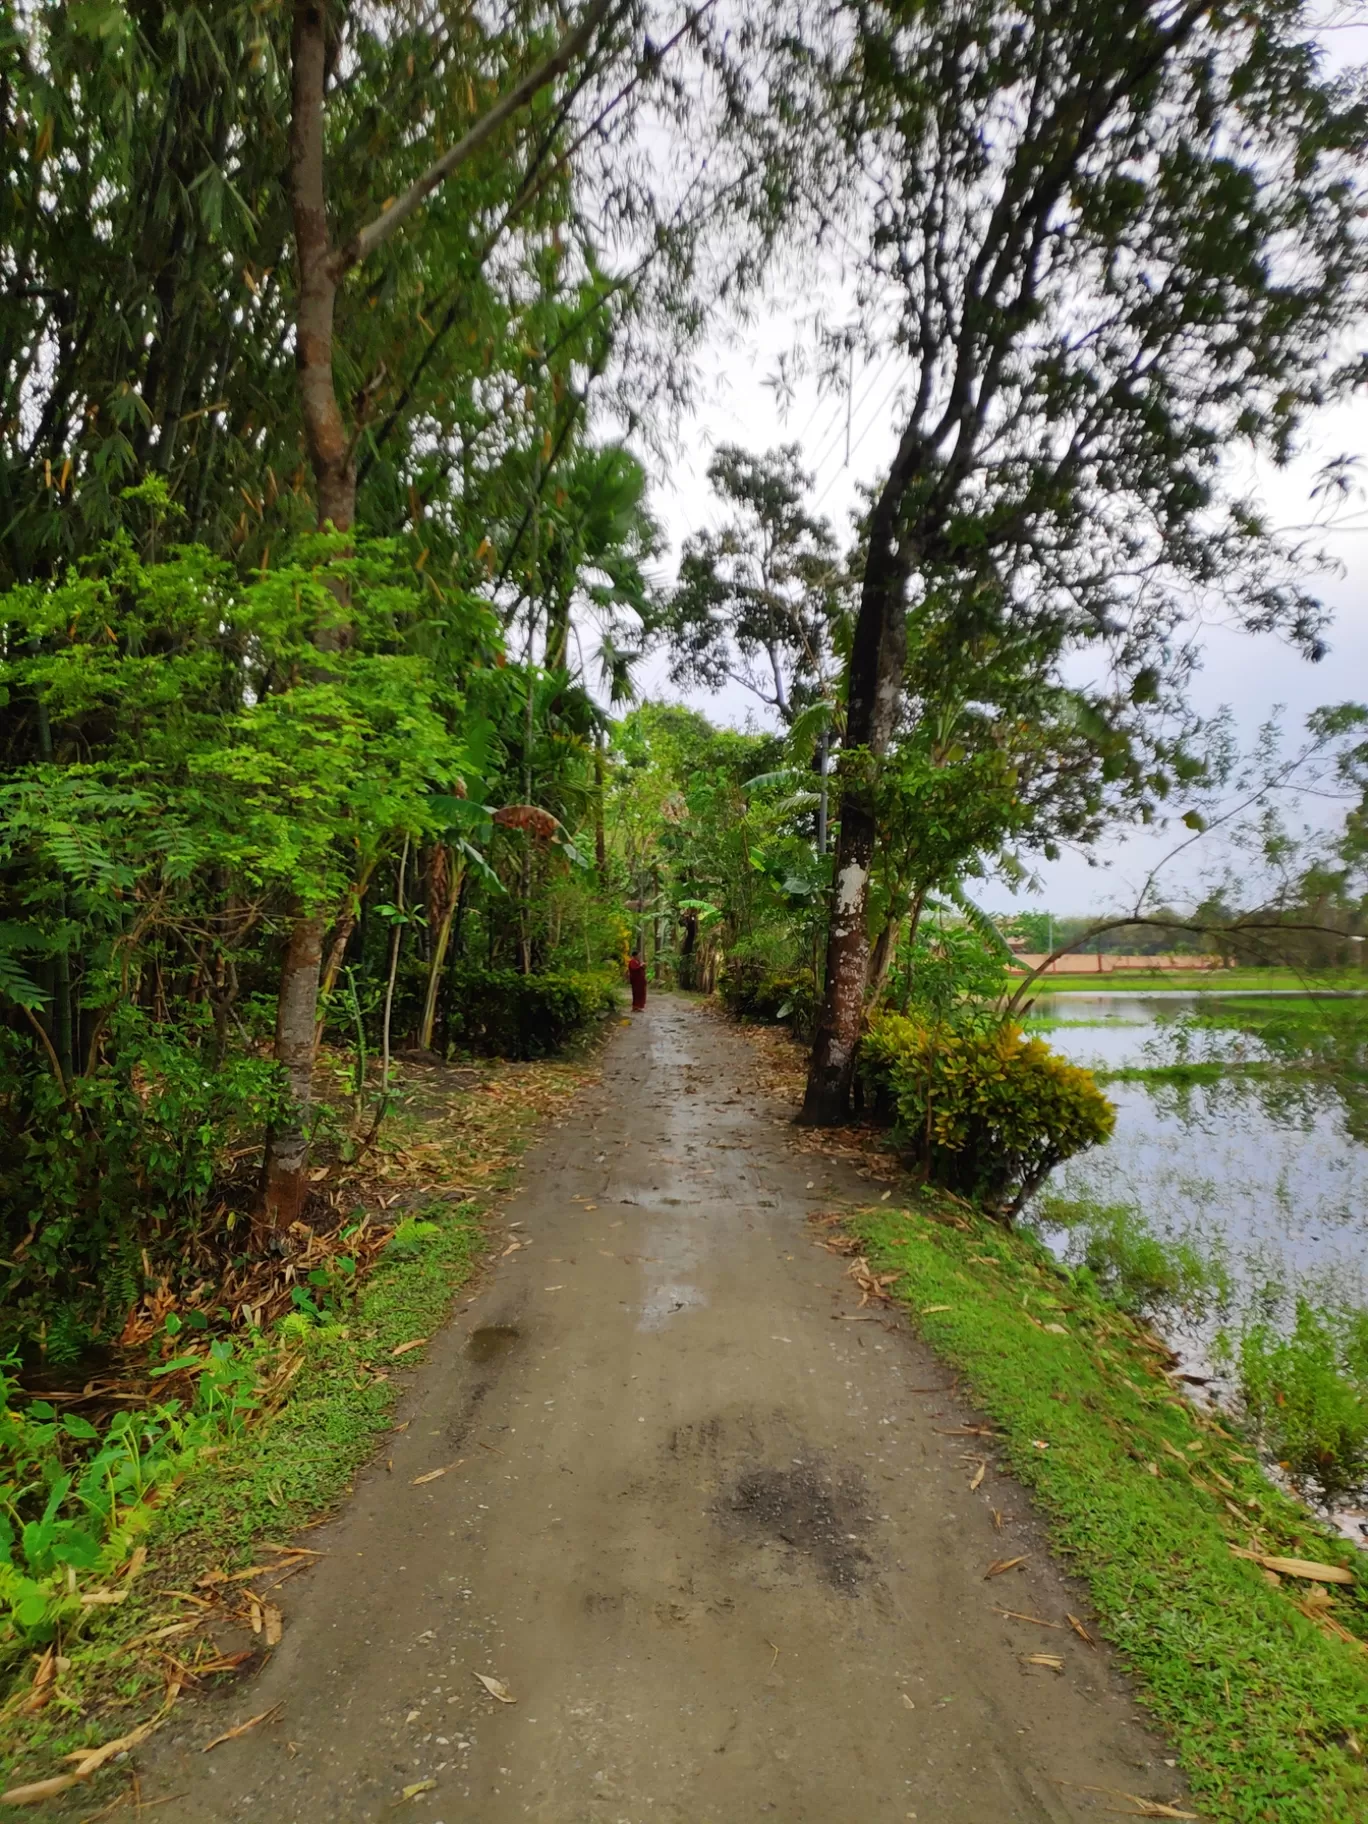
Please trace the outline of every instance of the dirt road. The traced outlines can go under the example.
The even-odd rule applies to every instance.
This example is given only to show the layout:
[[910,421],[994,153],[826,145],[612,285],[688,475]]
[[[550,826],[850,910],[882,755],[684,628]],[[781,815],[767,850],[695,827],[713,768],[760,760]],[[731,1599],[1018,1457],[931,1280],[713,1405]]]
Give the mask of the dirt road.
[[[1105,1657],[1071,1635],[1003,1618],[993,1605],[1059,1621],[1083,1602],[1049,1560],[1023,1494],[993,1472],[971,1493],[964,1408],[933,1393],[950,1379],[931,1354],[892,1324],[846,1321],[857,1303],[842,1261],[815,1246],[806,1215],[870,1187],[793,1151],[786,1122],[757,1095],[747,1042],[691,1002],[659,998],[610,1042],[600,1090],[529,1157],[523,1190],[506,1213],[510,1236],[527,1244],[501,1259],[434,1349],[401,1415],[408,1424],[335,1522],[309,1539],[329,1555],[291,1586],[285,1638],[260,1678],[194,1710],[159,1742],[142,1790],[179,1823],[262,1817],[276,1824],[353,1824],[395,1816],[431,1824],[731,1824],[773,1818],[777,1824],[999,1824],[1095,1817],[1134,1791],[1171,1798],[1177,1782]],[[279,1718],[202,1756],[206,1739],[279,1703]],[[988,1564],[1020,1553],[1027,1566],[985,1583]],[[1063,1658],[1063,1675],[1021,1659],[1043,1649]],[[475,1674],[499,1680],[515,1702],[497,1702]]]

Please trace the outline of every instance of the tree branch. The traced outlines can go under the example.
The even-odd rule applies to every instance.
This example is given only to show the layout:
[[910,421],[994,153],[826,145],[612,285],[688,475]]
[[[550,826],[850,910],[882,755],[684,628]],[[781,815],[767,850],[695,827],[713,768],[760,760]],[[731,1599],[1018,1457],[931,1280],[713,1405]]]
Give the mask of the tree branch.
[[361,263],[423,205],[429,196],[533,97],[563,74],[589,45],[596,31],[612,10],[612,0],[594,0],[578,26],[567,32],[553,52],[497,100],[493,106],[382,214],[357,232],[332,258],[333,277],[338,280],[353,267]]

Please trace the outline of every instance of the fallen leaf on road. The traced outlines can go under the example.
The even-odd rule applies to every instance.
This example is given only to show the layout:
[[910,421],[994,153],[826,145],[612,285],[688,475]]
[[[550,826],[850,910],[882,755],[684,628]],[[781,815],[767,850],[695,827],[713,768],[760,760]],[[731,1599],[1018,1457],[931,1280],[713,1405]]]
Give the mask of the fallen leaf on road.
[[1022,1612],[1012,1611],[1007,1609],[994,1606],[994,1612],[1009,1618],[1015,1619],[1057,1631],[1063,1631],[1063,1624],[1059,1624]]
[[399,1345],[392,1349],[391,1354],[392,1358],[398,1357],[425,1344],[429,1340],[425,1337],[420,1337]]
[[563,1284],[554,1285],[543,1287],[544,1292],[552,1292],[564,1289]]
[[1012,1558],[995,1561],[984,1574],[984,1580],[991,1579],[1025,1563],[1028,1555],[1020,1555]]
[[[1199,1820],[1197,1814],[1120,1790],[1098,1785],[1078,1785],[1075,1789],[1123,1798],[1138,1809],[1130,1813],[1117,1814],[1153,1818],[1187,1820]],[[1074,1787],[1075,1783],[1064,1780],[1055,1780],[1054,1784]]]
[[1281,1575],[1320,1582],[1350,1584],[1354,1581],[1353,1572],[1342,1566],[1264,1554],[1233,1545],[1229,1549],[1236,1556],[1256,1563],[1266,1570],[1270,1570]]
[[977,1469],[973,1477],[969,1486],[971,1493],[980,1487],[986,1476],[986,1463],[981,1463]]
[[512,1704],[516,1702],[503,1682],[496,1678],[475,1672],[474,1676],[496,1700],[504,1704]]
[[904,1705],[910,1710],[915,1710],[915,1703],[906,1692],[901,1694]]
[[201,1752],[206,1753],[225,1742],[241,1737],[261,1723],[276,1718],[282,1709],[284,1704],[277,1704],[271,1708],[250,1718],[245,1722],[217,1736],[207,1743]]
[[419,1486],[435,1481],[463,1463],[464,1459],[459,1459],[454,1462],[413,1478],[412,1485]]
[[1064,1670],[1064,1662],[1059,1656],[1045,1653],[1036,1652],[1021,1656],[1024,1664],[1044,1667],[1062,1675]]
[[437,1783],[435,1779],[429,1778],[411,1784],[403,1788],[401,1796],[404,1801],[412,1799],[422,1794],[436,1789]]
[[1079,1619],[1071,1613],[1067,1613],[1066,1617],[1069,1625],[1073,1632],[1088,1645],[1095,1648],[1097,1643]]
[[267,1648],[279,1644],[283,1633],[283,1618],[280,1609],[271,1603],[262,1604],[265,1642]]

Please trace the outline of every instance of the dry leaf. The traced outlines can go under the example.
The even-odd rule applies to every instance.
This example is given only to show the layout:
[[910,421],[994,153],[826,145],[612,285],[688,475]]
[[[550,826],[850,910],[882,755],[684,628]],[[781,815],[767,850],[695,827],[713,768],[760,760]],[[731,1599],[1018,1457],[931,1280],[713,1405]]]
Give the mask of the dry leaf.
[[401,1356],[410,1351],[422,1346],[429,1340],[425,1337],[420,1337],[399,1345],[392,1349],[391,1354],[392,1358]]
[[496,1678],[475,1671],[474,1676],[497,1701],[504,1704],[512,1704],[516,1701],[509,1692],[505,1684]]
[[263,1605],[254,1593],[248,1593],[248,1600],[251,1631],[255,1634],[261,1634],[263,1626]]
[[462,1464],[465,1459],[458,1459],[453,1463],[433,1470],[412,1479],[412,1485],[417,1486],[429,1483],[443,1476]]
[[973,1477],[969,1486],[970,1492],[977,1490],[981,1485],[985,1478],[986,1474],[986,1463],[981,1463],[977,1469]]
[[1007,1559],[995,1561],[984,1574],[984,1580],[991,1579],[1023,1564],[1027,1561],[1028,1555],[1021,1555]]
[[915,1710],[915,1703],[906,1692],[901,1694],[904,1705],[910,1710]]
[[265,1643],[268,1648],[279,1644],[283,1633],[283,1618],[280,1609],[271,1603],[262,1604],[263,1612]]
[[1008,1610],[995,1605],[993,1611],[1003,1616],[1040,1626],[1056,1631],[1063,1631],[1063,1624],[1059,1624],[1022,1612]]
[[[1200,1821],[1197,1814],[1120,1790],[1098,1785],[1080,1785],[1075,1789],[1123,1798],[1138,1809],[1130,1813],[1118,1814],[1152,1818]],[[1073,1782],[1058,1780],[1053,1783],[1063,1786],[1072,1786]]]
[[1342,1566],[1266,1554],[1232,1545],[1230,1547],[1232,1554],[1260,1565],[1264,1569],[1280,1575],[1325,1583],[1350,1584],[1354,1581],[1353,1572]]
[[953,1308],[949,1305],[943,1304],[935,1304],[920,1308],[920,1314],[924,1315],[945,1312]]
[[1064,1668],[1064,1662],[1059,1656],[1040,1652],[1035,1652],[1020,1656],[1024,1664],[1044,1667],[1062,1675]]
[[1096,1642],[1081,1621],[1071,1613],[1067,1613],[1067,1620],[1072,1631],[1082,1640],[1091,1647],[1096,1647]]
[[79,1750],[62,1757],[77,1764],[71,1772],[0,1793],[0,1804],[15,1805],[35,1804],[57,1796],[90,1777],[101,1767],[121,1753],[129,1752],[149,1736],[163,1722],[169,1702],[159,1715],[123,1737],[114,1739],[95,1749]]
[[283,1708],[283,1704],[277,1704],[271,1708],[250,1718],[245,1722],[217,1736],[207,1743],[201,1752],[206,1753],[226,1742],[242,1736],[263,1722],[275,1719]]
[[403,1787],[401,1796],[404,1801],[412,1799],[422,1794],[436,1789],[437,1783],[435,1779],[428,1778]]

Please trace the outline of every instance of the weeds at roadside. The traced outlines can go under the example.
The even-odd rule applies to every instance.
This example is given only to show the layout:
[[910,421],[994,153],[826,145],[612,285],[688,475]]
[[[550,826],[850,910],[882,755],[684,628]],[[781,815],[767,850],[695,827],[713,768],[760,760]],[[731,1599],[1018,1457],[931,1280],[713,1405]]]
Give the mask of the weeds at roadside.
[[[344,1274],[340,1287],[309,1282],[266,1337],[248,1339],[225,1356],[204,1415],[219,1401],[217,1417],[182,1455],[142,1447],[141,1494],[121,1484],[101,1558],[88,1570],[59,1565],[58,1584],[80,1577],[72,1613],[46,1611],[10,1643],[11,1689],[0,1713],[0,1784],[51,1772],[54,1758],[122,1735],[128,1720],[258,1661],[274,1630],[263,1594],[253,1610],[254,1581],[222,1577],[263,1555],[274,1572],[270,1545],[334,1507],[388,1425],[406,1371],[421,1360],[419,1351],[394,1353],[436,1331],[483,1250],[482,1215],[508,1186],[534,1125],[563,1107],[586,1079],[582,1061],[483,1068],[480,1081],[453,1095],[436,1077],[395,1126],[378,1171],[397,1219],[368,1279]],[[245,1652],[223,1657],[202,1638],[206,1623],[236,1616],[251,1630]],[[138,1438],[155,1424],[158,1444],[197,1419],[195,1411],[138,1419]],[[80,1789],[84,1804],[111,1793],[117,1770],[106,1768]],[[199,1591],[199,1608],[166,1602],[166,1589]],[[93,1576],[114,1600],[81,1604]],[[23,1424],[61,1425],[28,1407]],[[105,1444],[65,1433],[74,1447],[108,1449]],[[237,1401],[236,1423],[224,1424],[223,1401]],[[258,1378],[268,1361],[281,1381]],[[239,1607],[223,1609],[224,1590]]]

